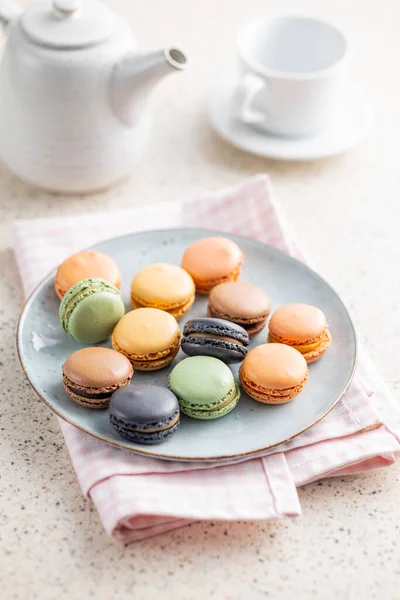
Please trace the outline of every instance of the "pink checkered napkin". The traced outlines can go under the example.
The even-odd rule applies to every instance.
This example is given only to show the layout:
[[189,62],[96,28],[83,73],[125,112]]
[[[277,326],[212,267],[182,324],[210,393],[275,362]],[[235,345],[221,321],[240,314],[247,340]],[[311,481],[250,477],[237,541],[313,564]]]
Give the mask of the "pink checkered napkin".
[[[128,542],[164,532],[199,519],[266,519],[299,515],[300,509],[296,486],[327,476],[354,473],[394,463],[394,452],[400,450],[400,414],[383,381],[365,354],[361,351],[355,377],[347,393],[329,414],[312,428],[288,442],[253,459],[207,464],[168,462],[137,456],[104,443],[61,421],[61,426],[83,493],[92,499],[96,506],[105,529],[117,540]],[[270,186],[268,178],[260,175],[252,178],[237,187],[182,204],[174,203],[85,216],[14,222],[13,230],[15,253],[27,296],[40,279],[66,257],[85,246],[119,234],[155,228],[190,226],[219,229],[256,238],[301,259],[301,254]]]

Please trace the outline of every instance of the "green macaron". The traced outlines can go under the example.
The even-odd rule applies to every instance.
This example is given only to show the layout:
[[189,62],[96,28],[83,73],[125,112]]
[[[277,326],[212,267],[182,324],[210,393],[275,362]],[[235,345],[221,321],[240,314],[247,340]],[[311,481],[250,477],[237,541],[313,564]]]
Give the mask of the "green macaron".
[[68,290],[61,302],[59,312],[60,319],[63,329],[76,340],[83,343],[96,343],[104,340],[111,335],[114,327],[124,314],[125,310],[119,291],[115,286],[100,278],[89,278],[79,282]]
[[236,405],[240,396],[240,391],[234,379],[233,373],[225,363],[216,358],[208,356],[193,356],[183,360],[176,365],[169,375],[169,387],[178,398],[181,411],[190,417],[205,420],[218,418],[227,415]]

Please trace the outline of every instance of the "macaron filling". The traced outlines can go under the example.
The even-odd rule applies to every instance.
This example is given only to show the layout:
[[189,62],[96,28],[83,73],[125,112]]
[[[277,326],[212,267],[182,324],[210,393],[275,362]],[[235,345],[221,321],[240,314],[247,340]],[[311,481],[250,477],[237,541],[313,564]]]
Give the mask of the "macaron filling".
[[135,426],[135,431],[139,433],[156,433],[167,430],[173,427],[178,423],[180,416],[179,410],[177,411],[174,416],[173,416],[162,424],[158,423],[150,424],[146,426],[141,425]]
[[111,396],[116,390],[129,384],[131,376],[128,377],[123,381],[118,384],[104,388],[98,388],[81,386],[72,381],[64,374],[63,377],[63,385],[68,395],[75,401],[82,405],[85,405],[89,407],[102,408],[108,406]]
[[245,346],[249,345],[249,338],[246,331],[241,327],[227,321],[209,318],[201,318],[188,321],[185,325],[183,332],[185,339],[192,341],[197,338],[202,339],[207,338],[213,340],[221,340],[230,343]]
[[85,388],[82,386],[78,386],[64,375],[63,380],[63,385],[65,390],[70,398],[79,404],[92,408],[106,408],[110,402],[111,396],[116,390],[126,385],[130,382],[131,378],[129,377],[118,385],[112,386],[108,388],[101,388],[101,391],[96,392],[96,388]]
[[221,311],[216,310],[210,303],[208,307],[207,313],[208,317],[214,318],[218,318],[226,320],[231,321],[239,325],[245,329],[249,335],[253,335],[257,333],[263,329],[265,325],[269,312],[261,316],[247,319],[235,317]]
[[297,344],[287,340],[282,339],[278,336],[275,336],[269,333],[268,338],[268,342],[273,343],[284,343],[294,348],[303,354],[307,353],[314,350],[320,346],[324,338],[325,334],[327,330],[325,330],[321,337],[318,340],[304,343],[302,344]]
[[[94,388],[86,388],[82,386],[78,386],[64,375],[63,380],[63,384],[67,391],[69,391],[78,396],[84,399],[103,399],[110,398],[112,393],[121,386],[111,386],[107,389],[103,388],[99,391]],[[128,384],[131,378],[127,378],[126,381],[121,384],[122,386]]]
[[269,312],[257,317],[247,318],[243,318],[235,316],[230,315],[225,312],[221,311],[217,309],[210,303],[208,307],[208,313],[210,317],[218,318],[227,320],[238,324],[245,329],[248,330],[255,326],[265,322],[268,317]]
[[156,300],[152,301],[147,301],[131,292],[131,301],[133,305],[137,308],[153,308],[155,307],[159,309],[164,310],[168,312],[172,310],[180,308],[188,305],[195,300],[193,295],[188,296],[185,300],[177,302],[166,302]]
[[163,350],[158,351],[158,352],[142,354],[129,353],[117,343],[114,334],[112,338],[112,344],[114,349],[127,357],[136,368],[145,367],[146,370],[151,370],[151,366],[159,367],[161,363],[166,365],[173,360],[179,350],[180,344],[180,334],[178,334],[176,339],[171,346]]
[[316,341],[310,340],[312,341],[302,344],[295,344],[291,341],[279,339],[279,336],[273,335],[269,331],[268,342],[273,343],[283,343],[299,351],[304,357],[308,363],[318,360],[328,349],[331,343],[331,335],[327,326],[320,337]]
[[197,404],[186,401],[178,396],[178,401],[182,412],[188,416],[201,419],[203,418],[210,419],[217,418],[225,415],[235,408],[240,396],[240,390],[235,382],[234,386],[226,396],[219,402],[208,404]]
[[[267,398],[274,398],[282,400],[286,399],[288,400],[299,393],[304,387],[308,379],[308,372],[302,381],[298,384],[292,387],[288,388],[281,389],[273,388],[266,388],[246,378],[242,371],[241,371],[240,375],[242,384],[244,389],[246,393],[251,392],[262,397],[263,395]],[[252,395],[251,393],[248,395]]]
[[180,416],[179,409],[173,415],[164,421],[145,424],[141,423],[129,422],[119,418],[112,414],[110,416],[111,423],[118,428],[120,433],[122,428],[125,433],[133,433],[150,434],[164,432],[174,428],[178,424]]
[[239,339],[232,338],[228,336],[209,333],[204,333],[198,332],[200,333],[195,333],[187,334],[184,338],[192,343],[196,343],[198,339],[200,343],[204,339],[223,341],[233,344],[243,346],[245,345],[243,341]]
[[170,305],[170,304],[155,302],[146,302],[131,294],[131,303],[133,308],[157,308],[163,310],[167,312],[176,318],[182,316],[189,311],[193,304],[195,299],[195,294],[188,298],[182,303]]

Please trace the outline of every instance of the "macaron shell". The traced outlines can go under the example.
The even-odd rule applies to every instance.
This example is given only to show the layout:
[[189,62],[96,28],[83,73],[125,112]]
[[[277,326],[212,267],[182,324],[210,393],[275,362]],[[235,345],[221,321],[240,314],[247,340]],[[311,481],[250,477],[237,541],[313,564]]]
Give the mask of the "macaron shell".
[[120,286],[120,271],[115,261],[110,257],[100,252],[94,251],[80,252],[66,259],[57,269],[55,280],[55,289],[58,296],[61,300],[67,291],[74,285],[80,281],[89,278],[102,278],[119,288]]
[[280,342],[292,345],[309,344],[319,340],[327,327],[327,321],[323,312],[316,307],[305,304],[290,304],[281,307],[274,312],[269,323],[269,330],[273,337]]
[[123,316],[125,312],[125,308],[121,298],[105,291],[90,295],[80,300],[69,317],[68,322],[68,333],[76,340],[83,343],[97,343],[106,339],[110,336],[116,324]]
[[174,316],[188,311],[193,303],[195,291],[195,286],[192,278],[185,270],[178,266],[166,263],[156,263],[143,268],[135,275],[131,285],[131,301],[134,306],[149,307],[153,307],[172,312],[176,312]]
[[182,267],[189,272],[195,283],[197,292],[207,294],[216,285],[224,281],[235,280],[239,278],[244,257],[242,252],[238,245],[227,238],[219,237],[210,237],[199,240],[188,247],[183,256],[182,263]]
[[210,293],[209,304],[211,312],[229,320],[240,324],[248,325],[262,321],[268,317],[270,310],[270,301],[268,296],[264,291],[257,287],[248,283],[242,282],[227,282],[218,285],[213,288]]
[[301,385],[308,373],[307,363],[301,353],[287,345],[270,343],[257,346],[249,352],[241,366],[241,375],[245,381],[251,382],[258,387],[268,390],[286,390]]
[[121,354],[108,348],[98,347],[87,347],[79,350],[70,355],[63,365],[62,369],[65,376],[79,386],[99,388],[106,388],[114,386],[132,377],[133,371],[132,366],[128,359]]

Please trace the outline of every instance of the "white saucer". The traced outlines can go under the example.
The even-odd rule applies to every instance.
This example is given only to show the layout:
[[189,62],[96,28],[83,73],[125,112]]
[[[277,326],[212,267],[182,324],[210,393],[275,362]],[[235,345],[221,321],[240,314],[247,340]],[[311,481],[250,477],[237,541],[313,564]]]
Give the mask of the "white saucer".
[[368,99],[356,85],[349,85],[346,92],[344,105],[341,114],[329,128],[312,137],[298,138],[279,137],[264,132],[254,126],[245,124],[239,121],[232,113],[233,96],[236,84],[235,80],[231,79],[222,84],[212,96],[209,110],[212,127],[225,141],[240,149],[262,157],[286,160],[295,160],[299,161],[323,158],[338,154],[359,143],[367,134],[371,128],[373,121],[373,111]]

